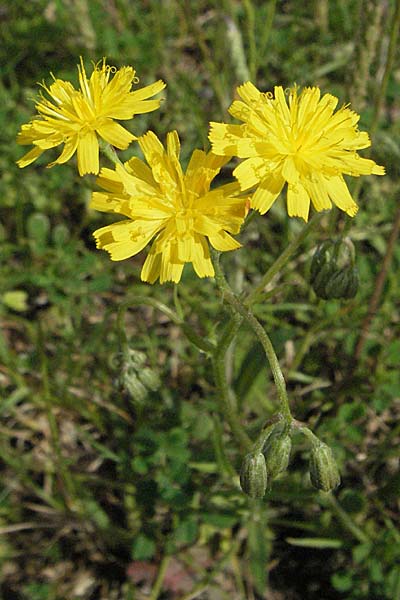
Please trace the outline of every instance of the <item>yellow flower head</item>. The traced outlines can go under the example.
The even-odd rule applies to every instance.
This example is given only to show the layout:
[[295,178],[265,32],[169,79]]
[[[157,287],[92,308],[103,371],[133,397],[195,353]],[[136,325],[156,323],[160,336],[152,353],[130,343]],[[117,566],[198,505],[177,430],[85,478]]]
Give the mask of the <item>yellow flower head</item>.
[[76,90],[70,82],[57,79],[48,87],[43,83],[42,86],[51,99],[47,99],[42,92],[36,106],[39,115],[29,123],[22,125],[16,141],[22,145],[34,144],[33,148],[16,163],[22,168],[33,162],[46,150],[64,143],[62,154],[48,167],[67,162],[77,150],[78,169],[80,175],[99,172],[99,153],[98,136],[119,149],[126,149],[136,137],[114,121],[132,119],[134,115],[150,112],[157,109],[161,100],[147,100],[163,89],[166,85],[161,80],[135,91],[131,91],[132,84],[138,82],[133,67],[123,67],[119,70],[106,64],[105,58],[99,65],[94,66],[93,73],[88,80],[82,60],[78,68],[80,89]]
[[232,115],[242,121],[244,125],[231,125],[220,123],[211,123],[210,139],[213,151],[218,155],[235,156],[246,159],[233,172],[243,191],[258,185],[250,204],[262,214],[268,211],[287,181],[287,207],[289,216],[298,216],[308,221],[310,201],[318,212],[332,207],[332,203],[351,216],[355,215],[358,209],[348,190],[342,174],[355,176],[372,174],[384,176],[384,168],[373,161],[359,156],[357,150],[371,146],[368,133],[358,131],[359,116],[345,105],[334,114],[338,99],[328,93],[322,96],[318,87],[306,88],[299,94],[296,86],[290,90],[288,104],[282,87],[275,86],[274,95],[261,93],[250,81],[237,88],[238,94],[243,101],[234,101],[229,110]]
[[112,260],[122,260],[137,254],[155,237],[152,246],[141,271],[141,280],[153,283],[159,278],[161,283],[168,281],[179,282],[185,263],[191,263],[199,277],[214,276],[214,270],[210,257],[207,238],[213,247],[221,252],[240,248],[239,243],[226,232],[238,233],[246,213],[246,199],[234,197],[241,191],[237,182],[226,184],[210,191],[210,184],[221,168],[229,159],[199,150],[194,151],[184,174],[179,161],[180,147],[179,139],[176,131],[168,133],[166,151],[154,132],[149,131],[138,140],[149,166],[137,158],[132,158],[122,166],[118,164],[114,170],[103,168],[97,182],[106,192],[93,192],[91,207],[101,211],[121,213],[129,218],[94,231],[98,248],[108,251]]

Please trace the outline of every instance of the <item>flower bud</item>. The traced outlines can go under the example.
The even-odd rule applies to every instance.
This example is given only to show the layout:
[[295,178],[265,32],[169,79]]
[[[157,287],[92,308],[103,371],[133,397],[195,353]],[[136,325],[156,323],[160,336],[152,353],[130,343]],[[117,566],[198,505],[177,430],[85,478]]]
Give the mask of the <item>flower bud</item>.
[[268,479],[266,465],[264,455],[260,453],[253,454],[251,453],[246,455],[243,461],[240,474],[240,484],[244,493],[253,498],[262,498],[266,492]]
[[314,445],[311,452],[310,463],[310,477],[312,485],[316,488],[327,492],[331,491],[337,487],[340,483],[340,476],[338,468],[331,449],[324,443],[321,442]]
[[161,382],[157,372],[155,370],[148,367],[143,367],[138,373],[139,378],[142,384],[149,390],[154,391],[158,390],[161,385]]
[[289,464],[290,454],[292,445],[290,436],[286,434],[272,434],[268,439],[264,452],[268,477],[273,479],[286,470]]
[[130,370],[128,371],[124,371],[120,379],[122,386],[130,396],[135,403],[142,405],[145,401],[149,392],[139,379],[137,375],[134,371]]
[[358,286],[358,274],[355,264],[355,253],[354,246],[349,238],[337,240],[327,240],[318,246],[311,263],[310,274],[310,281],[316,295],[324,299],[343,298],[351,298],[355,296]]

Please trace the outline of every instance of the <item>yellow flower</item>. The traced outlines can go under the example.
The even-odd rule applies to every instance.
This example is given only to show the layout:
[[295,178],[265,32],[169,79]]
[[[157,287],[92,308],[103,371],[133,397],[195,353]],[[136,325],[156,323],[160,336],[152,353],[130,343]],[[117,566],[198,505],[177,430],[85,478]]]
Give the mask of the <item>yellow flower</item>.
[[119,149],[126,149],[136,137],[115,121],[132,119],[134,115],[150,112],[157,109],[161,100],[147,100],[165,88],[165,83],[161,80],[135,91],[131,91],[132,84],[138,82],[133,67],[123,67],[119,70],[106,64],[105,58],[99,65],[95,65],[91,76],[88,80],[82,60],[78,66],[80,90],[76,90],[70,82],[57,79],[48,87],[43,83],[42,86],[52,100],[47,99],[41,92],[36,108],[39,114],[31,122],[22,126],[16,141],[22,145],[34,144],[34,148],[16,162],[22,168],[32,163],[46,150],[64,143],[64,147],[60,156],[48,166],[67,162],[76,151],[80,175],[99,172],[99,151],[98,136]]
[[371,146],[368,133],[358,131],[359,116],[345,105],[334,113],[339,99],[329,94],[321,95],[318,87],[306,88],[298,95],[297,87],[290,89],[288,106],[283,88],[276,85],[274,95],[261,93],[250,81],[237,88],[238,94],[243,101],[234,101],[229,110],[233,116],[245,123],[241,125],[231,125],[220,123],[211,123],[210,139],[213,151],[218,155],[235,156],[246,159],[233,172],[243,191],[258,185],[250,204],[262,214],[269,210],[287,181],[287,207],[289,216],[298,216],[308,221],[310,201],[318,212],[332,207],[332,203],[351,216],[355,215],[358,209],[344,181],[343,174],[355,176],[372,174],[385,175],[384,167],[376,165],[375,161],[359,157],[356,151]]
[[132,158],[122,166],[118,164],[114,170],[103,168],[98,179],[99,184],[106,192],[93,192],[91,207],[101,211],[121,213],[129,218],[94,231],[97,247],[108,251],[112,260],[122,260],[137,254],[155,237],[152,246],[141,271],[141,280],[153,283],[159,278],[161,284],[167,281],[180,282],[184,264],[190,262],[199,277],[214,276],[214,270],[210,257],[207,239],[215,249],[222,251],[235,250],[241,245],[227,233],[238,233],[246,212],[246,199],[234,197],[241,191],[236,181],[210,190],[210,183],[229,159],[199,150],[194,151],[184,174],[179,161],[180,145],[176,131],[168,133],[166,151],[154,132],[149,131],[138,140],[149,166],[137,158]]

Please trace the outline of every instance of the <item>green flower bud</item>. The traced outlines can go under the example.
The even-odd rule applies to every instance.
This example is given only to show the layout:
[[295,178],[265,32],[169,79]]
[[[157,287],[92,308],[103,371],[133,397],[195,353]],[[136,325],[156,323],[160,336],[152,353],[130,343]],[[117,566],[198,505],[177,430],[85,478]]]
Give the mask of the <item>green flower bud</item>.
[[290,454],[292,445],[290,436],[286,434],[272,434],[268,439],[264,452],[268,477],[273,479],[286,470],[289,464]]
[[156,391],[161,386],[161,382],[159,377],[156,371],[148,367],[143,367],[138,371],[138,375],[141,382],[146,388],[152,391]]
[[131,370],[122,373],[121,382],[122,386],[131,397],[134,402],[140,405],[143,404],[147,397],[148,391],[141,381],[139,379],[136,373]]
[[340,476],[338,468],[331,449],[324,443],[321,442],[314,445],[311,452],[310,463],[310,477],[312,485],[316,488],[327,492],[331,491],[337,487],[340,483]]
[[354,246],[349,238],[337,240],[327,240],[319,245],[312,259],[310,271],[310,281],[316,295],[324,299],[353,298],[357,292],[359,279],[357,270],[355,266],[355,253]]
[[266,492],[268,479],[266,465],[264,455],[261,453],[251,454],[246,455],[243,461],[240,474],[240,484],[244,493],[253,498],[262,498]]

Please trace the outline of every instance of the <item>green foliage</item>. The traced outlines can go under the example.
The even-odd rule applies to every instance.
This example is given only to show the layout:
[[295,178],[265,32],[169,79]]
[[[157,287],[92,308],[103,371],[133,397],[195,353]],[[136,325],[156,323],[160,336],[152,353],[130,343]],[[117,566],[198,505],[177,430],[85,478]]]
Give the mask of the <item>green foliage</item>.
[[[359,195],[360,210],[348,233],[354,243],[361,288],[352,300],[317,300],[309,285],[310,259],[319,242],[348,228],[347,219],[330,212],[256,305],[256,314],[270,333],[285,373],[296,418],[309,423],[322,439],[333,448],[343,479],[334,499],[311,489],[308,474],[309,449],[300,436],[294,440],[290,463],[263,500],[254,502],[240,493],[238,472],[243,458],[219,414],[208,359],[197,352],[174,323],[151,306],[135,306],[137,296],[151,297],[183,313],[185,322],[211,339],[226,323],[212,280],[199,280],[186,271],[177,297],[172,286],[146,286],[138,280],[142,257],[116,264],[95,249],[91,232],[108,220],[86,209],[94,179],[77,180],[75,163],[46,170],[42,159],[22,171],[14,164],[24,151],[13,142],[20,125],[32,117],[38,81],[51,82],[50,72],[76,83],[79,54],[88,62],[107,56],[110,63],[134,66],[143,85],[161,76],[168,84],[161,110],[134,119],[128,126],[137,134],[153,128],[162,138],[167,130],[179,129],[185,161],[194,147],[207,147],[207,121],[231,119],[225,111],[247,71],[265,91],[275,84],[319,85],[347,102],[349,95],[343,81],[351,80],[360,2],[329,1],[328,29],[324,29],[314,16],[314,3],[283,2],[105,2],[80,0],[29,3],[18,0],[1,8],[0,155],[0,391],[2,477],[0,511],[2,576],[0,596],[28,600],[139,598],[154,584],[154,574],[167,556],[178,560],[191,589],[217,581],[219,597],[242,598],[250,588],[259,600],[276,588],[284,597],[345,599],[394,598],[400,597],[399,478],[398,463],[399,430],[399,247],[395,249],[382,296],[358,364],[353,361],[357,340],[385,255],[397,204],[400,128],[394,117],[399,112],[398,64],[390,80],[380,125],[374,139],[373,158],[387,166],[388,177],[366,181]],[[277,406],[276,391],[260,347],[244,325],[226,364],[232,387],[250,435],[256,435]],[[281,198],[265,217],[256,216],[240,237],[244,247],[224,260],[229,279],[239,292],[258,280],[301,228],[298,222],[286,219]],[[369,128],[381,75],[380,59],[373,66],[361,128]],[[140,360],[125,362],[116,310],[125,301],[131,304],[126,317],[127,346]],[[171,585],[172,569],[168,567],[161,598],[181,598]],[[386,54],[389,31],[382,23],[380,57]],[[124,372],[135,378],[136,388],[127,386]],[[139,152],[134,145],[122,158]],[[221,177],[231,177],[227,166]]]

